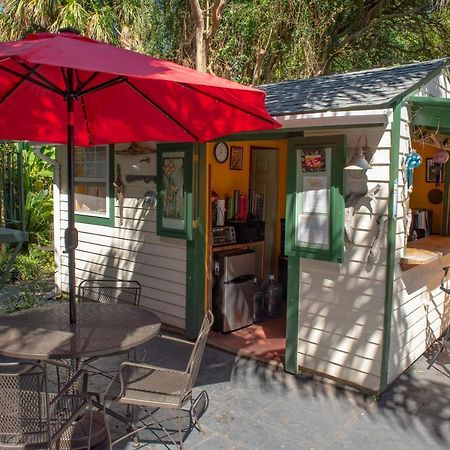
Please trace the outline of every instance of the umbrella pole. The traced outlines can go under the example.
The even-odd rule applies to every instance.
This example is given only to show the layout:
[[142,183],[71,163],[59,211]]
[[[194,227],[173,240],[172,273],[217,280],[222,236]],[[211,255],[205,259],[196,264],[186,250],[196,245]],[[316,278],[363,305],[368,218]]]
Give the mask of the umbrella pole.
[[67,109],[67,147],[68,161],[67,165],[68,175],[68,186],[67,190],[68,200],[68,225],[65,234],[65,246],[68,257],[68,273],[69,295],[69,302],[70,324],[76,324],[76,309],[75,286],[75,250],[78,244],[78,233],[75,227],[74,212],[75,208],[74,195],[74,117],[73,111],[74,107],[73,82],[73,69],[67,69],[67,95],[66,99]]

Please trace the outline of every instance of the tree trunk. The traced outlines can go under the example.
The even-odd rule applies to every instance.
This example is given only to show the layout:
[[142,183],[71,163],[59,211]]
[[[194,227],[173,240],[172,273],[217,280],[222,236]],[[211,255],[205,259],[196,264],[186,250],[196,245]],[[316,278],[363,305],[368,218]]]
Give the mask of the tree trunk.
[[203,72],[207,72],[209,47],[211,41],[214,37],[221,22],[224,8],[228,0],[214,0],[211,6],[208,5],[205,11],[203,11],[200,4],[200,0],[190,0],[191,10],[194,18],[195,26],[196,56],[196,69]]
[[206,40],[204,22],[203,12],[199,3],[199,0],[190,0],[191,8],[194,19],[195,25],[195,32],[196,54],[196,69],[206,73],[207,61]]

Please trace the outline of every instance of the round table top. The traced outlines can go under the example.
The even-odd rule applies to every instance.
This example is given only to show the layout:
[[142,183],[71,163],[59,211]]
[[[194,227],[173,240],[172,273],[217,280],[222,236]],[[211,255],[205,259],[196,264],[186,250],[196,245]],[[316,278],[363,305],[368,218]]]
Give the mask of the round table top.
[[21,359],[72,359],[99,356],[117,353],[131,349],[151,339],[160,331],[160,320],[155,314],[147,310],[126,304],[77,303],[77,324],[69,324],[69,304],[63,303],[54,305],[35,308],[7,315],[0,316],[0,355]]

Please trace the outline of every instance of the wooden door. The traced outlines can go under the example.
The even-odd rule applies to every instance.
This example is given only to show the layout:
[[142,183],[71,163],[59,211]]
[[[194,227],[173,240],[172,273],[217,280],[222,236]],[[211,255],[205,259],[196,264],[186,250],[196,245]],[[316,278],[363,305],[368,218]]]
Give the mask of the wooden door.
[[256,194],[264,194],[264,206],[263,219],[265,223],[264,267],[264,279],[267,279],[268,275],[275,272],[275,251],[274,247],[276,224],[278,183],[278,150],[270,148],[251,148],[251,165],[250,188],[255,190]]

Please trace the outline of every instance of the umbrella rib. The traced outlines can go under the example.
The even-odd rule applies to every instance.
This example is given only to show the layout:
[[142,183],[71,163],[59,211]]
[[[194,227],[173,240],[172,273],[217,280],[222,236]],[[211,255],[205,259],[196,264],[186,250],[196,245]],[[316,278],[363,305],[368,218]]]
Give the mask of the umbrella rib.
[[16,84],[10,89],[6,92],[0,100],[0,104],[1,104],[12,94],[31,76],[31,73],[29,73],[29,74],[20,80],[19,80],[17,84]]
[[[99,72],[93,72],[85,81],[78,86],[77,91],[80,92],[99,75]],[[77,78],[78,82],[80,82],[78,74],[78,70],[77,72]]]
[[157,109],[168,118],[181,128],[192,137],[197,141],[199,141],[198,136],[193,133],[186,127],[174,117],[157,104],[156,102],[149,97],[127,79],[125,82],[131,88],[141,96],[148,102]]
[[250,115],[273,125],[274,121],[258,114],[256,114],[230,102],[220,98],[212,94],[203,91],[195,86],[184,83],[177,83],[185,87],[208,97],[215,100],[225,104],[233,108]]
[[24,79],[26,78],[28,82],[35,84],[47,90],[49,90],[61,95],[64,96],[64,92],[58,88],[57,90],[52,89],[48,84],[44,83],[30,77],[29,78],[30,73],[26,75],[22,74],[11,69],[7,68],[3,66],[0,66],[0,70],[2,70],[15,76],[20,79]]
[[118,76],[110,80],[92,87],[83,91],[84,90],[79,90],[75,93],[77,97],[82,97],[89,94],[93,93],[99,90],[105,89],[109,87],[111,87],[119,83],[127,81],[125,80],[127,79],[123,76]]
[[[31,67],[24,63],[18,62],[17,63],[27,70],[32,74],[39,78],[42,82],[48,86],[49,90],[64,95],[64,91],[60,89],[57,85],[53,83],[49,80],[37,72],[36,69],[41,66],[39,65],[38,65],[34,68]],[[31,78],[30,81],[32,80]]]
[[[87,133],[89,137],[89,142],[91,143],[92,142],[90,129],[89,127],[89,123],[86,109],[86,105],[83,96],[80,100],[81,104],[86,127]],[[90,76],[85,82],[80,85],[81,86],[88,84],[90,81],[98,75],[98,72],[96,72]],[[80,79],[78,70],[76,73],[77,82],[80,83]]]

